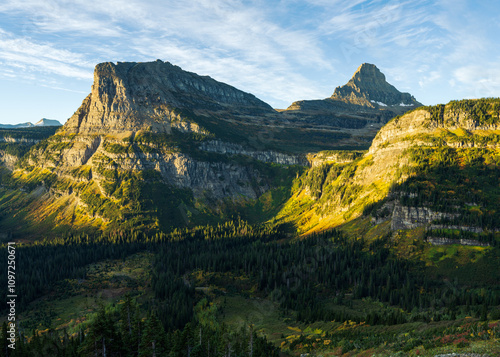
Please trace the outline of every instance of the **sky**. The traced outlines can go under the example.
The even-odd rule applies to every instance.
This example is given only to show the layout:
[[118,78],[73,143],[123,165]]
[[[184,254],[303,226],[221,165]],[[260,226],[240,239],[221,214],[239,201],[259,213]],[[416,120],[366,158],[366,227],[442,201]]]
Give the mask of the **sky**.
[[78,108],[91,89],[94,65],[103,62],[142,62],[160,59],[179,66],[185,70],[211,77],[253,94],[276,108],[286,108],[295,100],[328,98],[337,86],[345,84],[362,63],[374,63],[386,76],[387,81],[403,92],[409,92],[427,106],[457,99],[500,96],[500,3],[496,0],[471,1],[467,0],[247,0],[161,0],[3,0],[0,4],[0,124],[35,122],[42,118],[56,119],[64,123]]

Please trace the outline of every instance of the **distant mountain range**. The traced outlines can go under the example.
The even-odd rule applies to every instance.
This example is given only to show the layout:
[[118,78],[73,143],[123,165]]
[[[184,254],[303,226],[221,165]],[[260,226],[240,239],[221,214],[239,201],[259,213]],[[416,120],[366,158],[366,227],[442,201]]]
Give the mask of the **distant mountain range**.
[[23,123],[17,124],[0,124],[0,128],[9,129],[24,128],[37,127],[58,126],[62,126],[62,124],[57,120],[43,118],[34,124],[30,122]]

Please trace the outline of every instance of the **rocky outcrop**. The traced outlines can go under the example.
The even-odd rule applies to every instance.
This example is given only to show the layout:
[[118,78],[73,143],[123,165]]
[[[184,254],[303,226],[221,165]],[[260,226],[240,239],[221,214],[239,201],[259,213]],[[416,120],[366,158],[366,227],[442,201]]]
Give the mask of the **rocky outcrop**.
[[19,158],[10,154],[6,153],[4,150],[0,150],[0,165],[4,166],[8,169],[12,171],[15,167],[16,163],[18,162]]
[[204,141],[199,147],[202,151],[213,152],[226,155],[244,155],[263,162],[274,163],[284,165],[296,165],[307,166],[309,161],[304,156],[298,155],[292,155],[271,151],[256,151],[247,149],[242,146],[237,144],[224,142],[219,140]]
[[10,143],[23,143],[35,144],[41,141],[41,139],[24,138],[6,137],[0,137],[0,144],[1,142]]
[[485,247],[490,246],[490,244],[471,239],[454,239],[439,237],[427,237],[427,241],[433,245],[454,245],[456,244],[470,246],[478,246]]
[[307,155],[307,159],[311,167],[317,167],[326,164],[336,163],[337,164],[344,164],[352,162],[356,159],[362,156],[364,152],[360,151],[323,151],[325,152],[313,153]]
[[458,214],[435,212],[426,207],[419,207],[403,206],[397,202],[394,207],[392,215],[391,230],[410,229],[430,224],[432,221],[446,218],[451,219],[457,217]]

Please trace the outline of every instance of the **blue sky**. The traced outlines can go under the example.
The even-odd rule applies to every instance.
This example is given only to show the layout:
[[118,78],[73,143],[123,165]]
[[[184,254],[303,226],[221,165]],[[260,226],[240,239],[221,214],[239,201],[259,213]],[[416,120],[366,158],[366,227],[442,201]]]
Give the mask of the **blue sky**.
[[0,7],[0,123],[36,122],[43,117],[64,121],[74,113],[90,90],[94,66],[101,62],[164,60],[201,75],[207,75],[253,94],[277,108],[285,108],[295,100],[328,98],[337,86],[345,84],[360,64],[366,62],[376,64],[386,76],[388,81],[402,91],[409,92],[424,104],[445,103],[452,99],[500,96],[500,4],[495,0],[474,1],[462,0],[396,0],[392,1],[332,0],[258,0],[250,1],[228,0],[169,0],[159,1],[137,0],[2,0]]

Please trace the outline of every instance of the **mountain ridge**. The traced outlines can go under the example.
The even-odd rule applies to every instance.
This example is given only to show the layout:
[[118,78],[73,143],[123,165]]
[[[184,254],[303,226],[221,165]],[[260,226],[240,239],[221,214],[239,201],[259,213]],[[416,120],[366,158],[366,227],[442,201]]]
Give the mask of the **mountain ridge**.
[[[37,144],[14,165],[9,157],[13,179],[20,184],[41,185],[46,191],[39,191],[47,202],[61,212],[77,212],[85,223],[92,222],[101,227],[119,223],[129,217],[140,217],[157,228],[168,229],[173,224],[188,224],[229,214],[227,209],[234,212],[252,211],[256,221],[278,212],[277,221],[293,221],[303,216],[303,212],[297,211],[293,204],[303,202],[294,194],[302,194],[311,209],[306,215],[313,215],[336,202],[338,209],[308,219],[310,223],[297,225],[302,232],[331,228],[361,214],[365,206],[372,203],[373,198],[383,199],[393,179],[368,179],[374,186],[365,191],[363,180],[375,172],[393,175],[403,150],[373,166],[374,157],[385,150],[384,136],[398,138],[400,147],[405,145],[405,136],[429,135],[428,142],[435,140],[435,131],[425,132],[424,127],[442,123],[442,129],[448,130],[452,125],[473,128],[474,124],[464,115],[456,117],[458,112],[477,113],[465,105],[465,109],[444,109],[440,107],[423,107],[415,109],[402,117],[414,116],[415,133],[409,125],[406,132],[391,133],[392,123],[403,119],[396,117],[379,132],[384,120],[380,113],[394,113],[384,108],[373,108],[345,116],[345,120],[357,124],[349,132],[364,136],[367,144],[378,133],[367,155],[359,151],[350,153],[309,151],[310,155],[300,154],[280,150],[273,141],[279,134],[293,146],[297,144],[288,127],[294,127],[304,140],[311,140],[307,134],[315,131],[325,135],[338,134],[339,129],[324,129],[323,123],[289,113],[276,113],[271,107],[252,96],[207,78],[188,73],[168,63],[156,61],[152,63],[105,63],[96,67],[95,80],[91,93],[72,117],[55,135]],[[343,186],[341,198],[328,194],[323,197],[324,183],[305,184],[322,170],[340,173],[347,167],[363,175],[338,179]],[[172,199],[171,215],[176,223],[169,219],[158,226],[160,209]],[[346,111],[364,106],[327,98]],[[179,220],[180,207],[187,207],[192,214],[189,220]],[[286,173],[294,172],[305,186],[291,189],[294,176]],[[372,87],[385,77],[372,67],[376,80]],[[62,213],[59,221],[73,224],[66,213]],[[151,78],[158,71],[166,71],[166,78]],[[261,140],[265,145],[251,146],[251,140]],[[171,106],[180,98],[184,101],[180,108]],[[282,132],[274,131],[280,117]],[[323,135],[323,148],[329,149],[328,143]],[[181,80],[176,85],[172,79],[180,76]],[[163,198],[158,194],[163,191],[170,193]],[[309,126],[300,131],[298,123]],[[247,105],[240,107],[240,101],[246,101]],[[206,81],[213,87],[200,85]],[[192,92],[187,85],[198,89]],[[271,138],[261,137],[262,132]],[[370,122],[379,124],[372,128]],[[317,228],[312,225],[321,221]],[[351,197],[346,206],[346,197]]]
[[62,126],[62,125],[58,120],[43,118],[34,124],[30,122],[15,124],[0,124],[0,128],[5,129],[27,128],[37,127],[48,126]]

